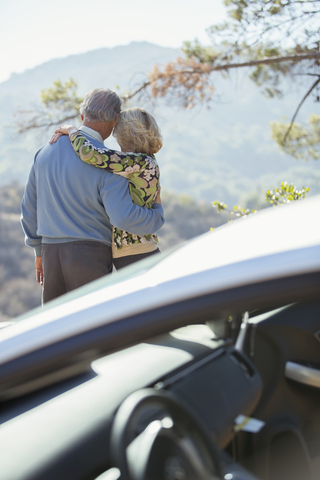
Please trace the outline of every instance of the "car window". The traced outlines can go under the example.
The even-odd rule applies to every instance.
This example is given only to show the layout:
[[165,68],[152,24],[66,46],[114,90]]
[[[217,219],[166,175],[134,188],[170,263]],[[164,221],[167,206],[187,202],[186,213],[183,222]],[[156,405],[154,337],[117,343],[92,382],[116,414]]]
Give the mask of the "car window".
[[114,272],[88,284],[51,301],[44,305],[31,310],[20,316],[14,319],[14,322],[21,321],[42,311],[48,310],[52,308],[63,304],[104,288],[108,286],[114,285],[128,279],[140,276],[152,268],[152,267],[160,262],[174,251],[182,245],[178,245],[167,251],[158,255],[154,255],[131,265],[118,271],[114,271]]

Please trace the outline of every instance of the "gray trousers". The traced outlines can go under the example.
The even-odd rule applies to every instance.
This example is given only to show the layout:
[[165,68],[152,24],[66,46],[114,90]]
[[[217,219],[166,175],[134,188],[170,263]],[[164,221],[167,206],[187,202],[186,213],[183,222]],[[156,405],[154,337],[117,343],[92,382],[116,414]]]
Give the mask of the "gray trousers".
[[95,241],[80,241],[42,245],[42,258],[44,275],[43,290],[43,304],[79,287],[112,272],[112,254],[111,247],[101,242]]

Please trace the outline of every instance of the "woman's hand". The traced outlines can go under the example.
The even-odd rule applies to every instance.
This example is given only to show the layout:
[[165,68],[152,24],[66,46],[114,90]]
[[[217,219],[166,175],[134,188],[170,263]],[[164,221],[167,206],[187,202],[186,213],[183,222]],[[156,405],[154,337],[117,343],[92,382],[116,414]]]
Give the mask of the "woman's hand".
[[49,141],[50,144],[54,143],[58,140],[60,136],[65,135],[69,135],[69,134],[72,130],[76,129],[76,127],[72,125],[62,125],[64,126],[60,126],[57,128],[52,136]]

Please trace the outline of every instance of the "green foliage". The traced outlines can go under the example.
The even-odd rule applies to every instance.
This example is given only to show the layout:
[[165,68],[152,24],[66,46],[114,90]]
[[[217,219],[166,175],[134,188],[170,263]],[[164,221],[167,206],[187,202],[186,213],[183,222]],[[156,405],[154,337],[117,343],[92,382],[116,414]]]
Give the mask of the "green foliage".
[[271,122],[270,126],[272,133],[272,137],[276,142],[284,153],[286,153],[298,159],[308,160],[310,159],[315,160],[319,159],[320,155],[319,149],[320,145],[320,115],[310,115],[308,119],[308,125],[304,126],[293,122],[292,128],[286,138],[286,132],[288,132],[289,127],[289,123],[283,122]]
[[227,205],[223,202],[222,202],[215,200],[213,203],[212,201],[212,205],[217,209],[218,213],[221,213],[221,211],[227,210]]
[[[213,47],[201,46],[197,40],[193,42],[185,42],[183,50],[187,58],[195,60],[202,66],[207,65],[208,69],[228,72],[231,67],[251,66],[249,77],[261,90],[266,97],[281,97],[287,87],[287,81],[292,82],[297,81],[304,82],[308,89],[293,118],[294,120],[303,102],[312,92],[316,102],[320,101],[319,44],[320,0],[292,0],[285,2],[281,0],[224,0],[230,21],[211,26],[208,31]],[[284,152],[296,158],[319,158],[319,151],[315,148],[320,142],[319,122],[315,116],[309,118],[309,127],[274,122],[272,126],[272,137]],[[310,87],[312,76],[318,79]],[[301,61],[303,55],[308,56]],[[286,138],[290,130],[290,137]]]
[[[267,191],[265,200],[269,203],[275,206],[282,204],[290,203],[290,202],[303,199],[309,191],[309,188],[302,187],[299,191],[293,184],[289,184],[286,182],[282,182],[280,187],[273,189]],[[230,216],[237,217],[243,217],[256,212],[256,210],[251,209],[247,208],[243,208],[238,205],[234,206],[232,210],[228,209],[227,205],[223,202],[216,200],[211,204],[216,208],[218,213],[224,212],[228,212]]]
[[[231,30],[238,26],[237,31],[243,32],[246,27],[248,39],[255,40],[258,34],[262,35],[266,38],[270,38],[277,34],[279,38],[274,38],[273,41],[286,39],[285,44],[292,44],[291,38],[295,42],[307,33],[308,37],[312,42],[317,36],[317,24],[316,19],[319,12],[319,1],[315,0],[311,1],[305,0],[291,0],[287,2],[280,0],[225,0],[224,2],[228,10],[228,14],[231,19],[228,29]],[[294,23],[295,29],[291,28]]]
[[[299,75],[309,73],[318,74],[319,58],[308,59],[301,62],[296,57],[303,54],[319,53],[319,35],[320,1],[296,0],[285,2],[278,0],[224,0],[230,20],[210,27],[207,32],[211,38],[212,46],[203,46],[197,41],[184,43],[183,51],[188,59],[194,58],[201,64],[206,64],[216,68],[226,63],[244,63],[273,58],[285,58],[280,62],[271,63],[269,62],[254,66],[250,77],[263,91],[266,96],[271,97],[282,95],[284,86],[282,80],[289,77],[291,82]],[[286,59],[289,55],[293,60]]]
[[83,99],[77,95],[77,90],[78,86],[76,82],[71,78],[67,81],[63,85],[60,80],[55,80],[52,88],[44,89],[41,92],[41,101],[45,108],[50,109],[57,109],[62,112],[66,113],[74,112],[76,116],[79,114],[79,106]]
[[266,201],[275,206],[277,205],[289,203],[293,201],[298,200],[305,198],[305,194],[309,192],[309,188],[302,187],[299,191],[293,184],[289,184],[286,182],[282,182],[280,187],[278,187],[272,190],[267,191],[266,196]]
[[[319,35],[320,1],[296,0],[288,2],[281,2],[281,0],[224,0],[230,21],[211,26],[207,31],[214,47],[201,46],[198,41],[190,42],[185,42],[183,50],[187,58],[195,58],[201,63],[205,63],[215,66],[225,62],[249,62],[276,57],[286,57],[319,52]],[[289,76],[291,82],[296,74],[316,73],[319,62],[318,58],[313,58],[300,63],[297,59],[293,61],[285,60],[279,63],[267,63],[262,65],[254,66],[250,77],[259,87],[263,87],[263,92],[268,96],[282,95],[283,91],[281,80]]]
[[217,209],[217,212],[220,213],[223,211],[228,212],[230,216],[238,217],[242,217],[256,212],[256,210],[251,209],[247,208],[243,208],[238,205],[234,206],[232,210],[228,209],[227,205],[223,202],[222,202],[215,200],[216,201],[212,202],[212,206]]
[[[281,88],[281,77],[288,76],[293,65],[289,62],[282,62],[280,63],[256,65],[249,77],[257,86],[262,87],[262,92],[265,96],[271,98],[276,97],[280,97],[284,94]],[[264,58],[280,56],[279,49],[266,48],[264,49],[260,47],[256,57]]]
[[51,88],[45,89],[41,91],[41,106],[28,111],[20,110],[15,114],[18,118],[17,124],[19,134],[34,129],[48,129],[58,125],[79,119],[79,109],[82,99],[77,93],[78,84],[71,78],[63,84],[60,80],[56,80]]
[[216,51],[213,47],[207,46],[209,47],[203,47],[198,40],[192,41],[194,42],[188,41],[183,42],[183,51],[188,58],[196,57],[201,63],[213,64],[218,55],[218,51]]

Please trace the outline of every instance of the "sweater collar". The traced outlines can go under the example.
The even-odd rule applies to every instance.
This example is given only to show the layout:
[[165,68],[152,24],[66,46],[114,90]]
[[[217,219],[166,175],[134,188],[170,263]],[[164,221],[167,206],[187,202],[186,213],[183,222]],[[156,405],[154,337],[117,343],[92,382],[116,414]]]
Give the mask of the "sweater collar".
[[81,131],[95,139],[104,144],[102,136],[96,131],[86,126],[82,125],[79,129]]

